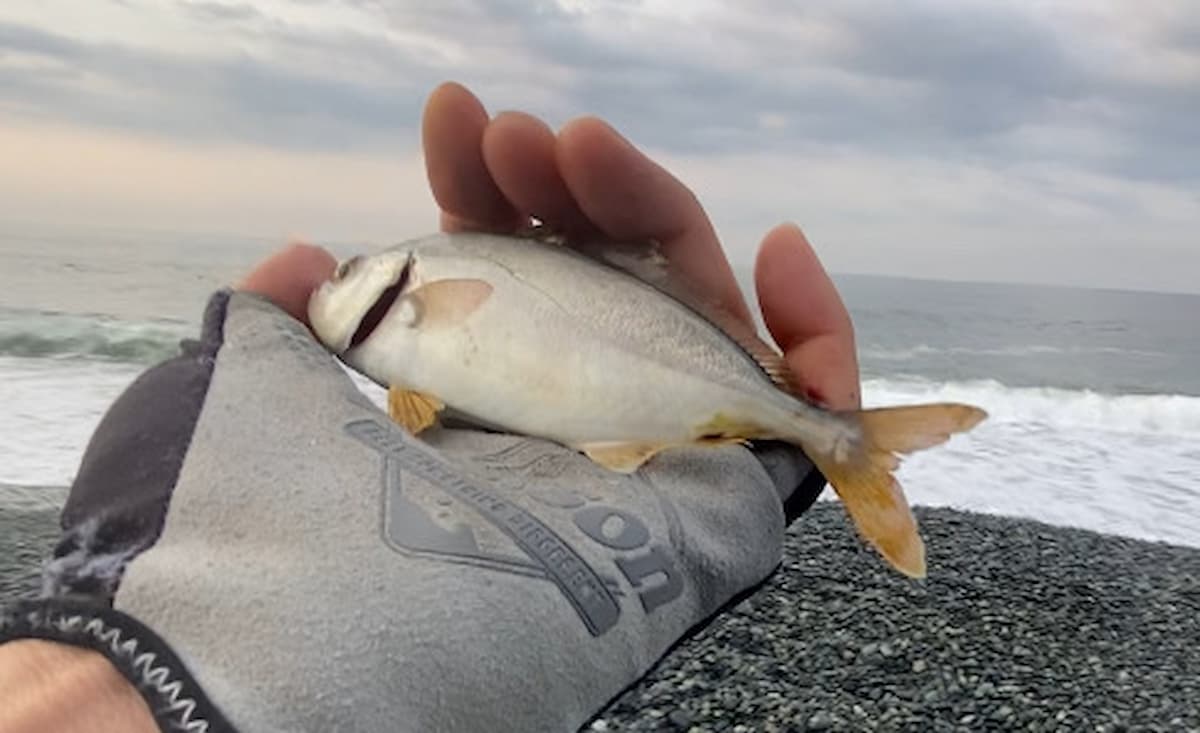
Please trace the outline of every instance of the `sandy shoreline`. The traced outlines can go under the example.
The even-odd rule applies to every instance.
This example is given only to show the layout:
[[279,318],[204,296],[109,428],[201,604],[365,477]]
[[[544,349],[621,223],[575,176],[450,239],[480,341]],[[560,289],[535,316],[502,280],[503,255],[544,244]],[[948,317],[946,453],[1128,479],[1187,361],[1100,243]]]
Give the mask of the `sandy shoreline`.
[[[593,722],[591,729],[615,731],[996,730],[1200,731],[1200,549],[1144,542],[1014,519],[917,508],[930,553],[930,578],[920,584],[897,576],[860,549],[838,505],[818,504],[790,531],[784,565],[756,594],[677,649]],[[56,515],[50,507],[9,505],[0,510],[0,599],[36,589],[36,566],[56,537]]]

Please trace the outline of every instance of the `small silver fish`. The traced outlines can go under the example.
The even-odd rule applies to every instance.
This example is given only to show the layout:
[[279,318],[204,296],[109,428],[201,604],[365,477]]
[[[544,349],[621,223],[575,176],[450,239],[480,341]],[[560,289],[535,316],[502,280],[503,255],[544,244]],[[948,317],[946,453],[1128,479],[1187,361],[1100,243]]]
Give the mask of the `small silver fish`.
[[897,570],[916,578],[926,574],[925,548],[904,495],[893,475],[902,454],[931,447],[975,426],[987,416],[977,407],[953,403],[835,412],[810,403],[795,389],[784,359],[746,323],[725,313],[689,288],[654,247],[609,242],[568,244],[544,235],[434,234],[344,262],[310,299],[308,313],[314,332],[326,347],[350,366],[389,389],[389,413],[414,435],[431,426],[446,407],[481,425],[556,441],[615,471],[632,472],[657,453],[675,446],[740,443],[756,439],[782,440],[800,447],[835,489],[859,531]]

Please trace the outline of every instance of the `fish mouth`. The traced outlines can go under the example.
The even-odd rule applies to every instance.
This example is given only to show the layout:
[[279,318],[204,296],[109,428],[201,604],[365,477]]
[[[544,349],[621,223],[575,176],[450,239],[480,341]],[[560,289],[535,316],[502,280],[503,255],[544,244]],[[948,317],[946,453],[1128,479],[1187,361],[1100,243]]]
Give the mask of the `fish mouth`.
[[408,282],[411,265],[411,260],[403,269],[397,281],[383,290],[375,302],[364,315],[352,336],[347,347],[347,351],[354,349],[367,340],[379,326],[403,291]]

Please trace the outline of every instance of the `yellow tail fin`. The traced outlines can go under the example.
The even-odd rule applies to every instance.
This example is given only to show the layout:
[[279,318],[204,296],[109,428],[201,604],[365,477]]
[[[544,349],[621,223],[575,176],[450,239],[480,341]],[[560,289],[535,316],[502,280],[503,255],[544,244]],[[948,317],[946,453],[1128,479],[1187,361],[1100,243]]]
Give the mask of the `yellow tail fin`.
[[860,440],[837,444],[832,452],[823,454],[809,449],[809,455],[839,496],[859,531],[896,569],[911,577],[924,577],[926,572],[925,548],[909,506],[899,483],[892,474],[899,466],[898,454],[910,453],[943,443],[956,433],[968,431],[988,416],[983,410],[969,405],[945,403],[873,409],[843,414],[859,428]]

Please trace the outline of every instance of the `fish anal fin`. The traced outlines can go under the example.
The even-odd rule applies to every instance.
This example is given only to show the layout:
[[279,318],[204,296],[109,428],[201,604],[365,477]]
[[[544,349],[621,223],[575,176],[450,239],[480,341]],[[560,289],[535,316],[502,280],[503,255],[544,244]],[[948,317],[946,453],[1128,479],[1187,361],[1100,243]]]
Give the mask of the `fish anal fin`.
[[670,446],[661,443],[625,442],[599,442],[579,445],[577,449],[584,453],[592,461],[610,470],[621,473],[633,473],[652,457]]
[[391,386],[388,391],[388,408],[390,417],[413,435],[418,435],[436,423],[438,413],[444,409],[444,404],[435,397],[396,386]]
[[418,314],[414,326],[418,328],[440,328],[458,325],[479,308],[492,294],[493,286],[484,280],[474,279],[443,279],[429,282],[415,289],[410,295],[418,306]]
[[899,483],[892,473],[899,467],[899,455],[942,444],[954,434],[968,431],[987,417],[986,412],[974,406],[951,403],[940,403],[875,409],[841,414],[857,427],[858,440],[846,439],[839,441],[827,452],[808,450],[810,457],[839,496],[861,535],[878,550],[893,567],[910,577],[919,578],[926,576],[925,548],[913,515]]

